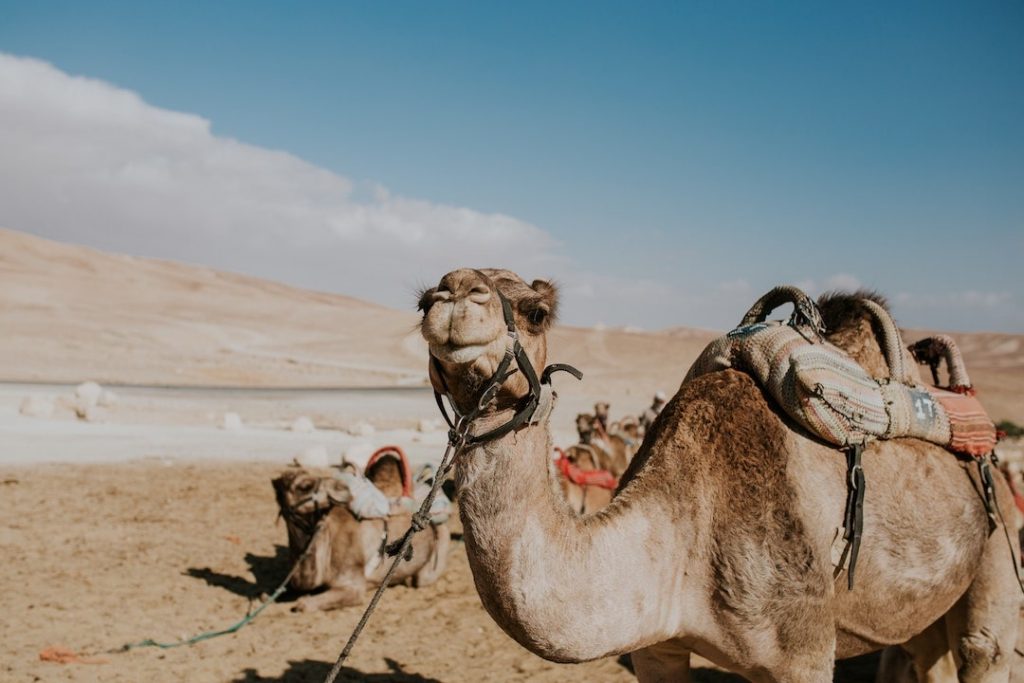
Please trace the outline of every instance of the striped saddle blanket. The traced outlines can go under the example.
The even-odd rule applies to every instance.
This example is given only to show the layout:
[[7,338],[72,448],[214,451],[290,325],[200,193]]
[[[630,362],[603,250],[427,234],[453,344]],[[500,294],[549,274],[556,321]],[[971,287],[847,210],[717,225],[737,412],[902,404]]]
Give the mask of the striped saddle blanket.
[[[954,451],[979,457],[989,454],[996,444],[996,429],[972,390],[957,349],[949,337],[924,340],[945,353],[951,376],[951,390],[918,384],[905,372],[903,344],[898,330],[885,308],[869,300],[864,301],[883,331],[882,347],[890,369],[890,379],[875,380],[844,351],[823,339],[821,320],[813,301],[794,287],[783,287],[770,291],[748,312],[740,326],[710,344],[689,369],[685,382],[712,371],[733,368],[750,373],[791,418],[824,441],[844,447],[876,438],[915,437],[935,443]],[[787,322],[763,320],[771,309],[784,302],[794,303],[794,316]]]

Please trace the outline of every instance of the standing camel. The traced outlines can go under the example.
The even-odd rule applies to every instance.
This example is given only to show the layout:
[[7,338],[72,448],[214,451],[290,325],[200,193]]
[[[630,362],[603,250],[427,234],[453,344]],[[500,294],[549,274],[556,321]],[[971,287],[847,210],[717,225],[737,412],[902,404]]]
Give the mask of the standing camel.
[[[937,446],[910,439],[872,443],[864,452],[863,465],[869,488],[855,589],[833,578],[831,550],[846,498],[845,455],[809,436],[772,405],[750,377],[732,369],[701,376],[683,385],[651,428],[610,504],[594,516],[575,517],[557,491],[549,455],[552,449],[548,417],[460,450],[456,466],[467,554],[482,603],[502,629],[529,650],[552,661],[575,662],[630,652],[640,681],[671,680],[686,674],[690,650],[756,682],[823,683],[831,680],[835,660],[903,643],[926,673],[936,648],[914,645],[925,631],[953,649],[960,681],[1006,682],[1016,633],[1018,601],[1014,561],[999,532],[990,535],[974,469]],[[421,332],[430,349],[430,381],[464,413],[472,410],[513,342],[502,309],[507,300],[519,343],[533,368],[545,367],[548,332],[558,305],[555,287],[541,279],[529,284],[510,271],[465,269],[451,272],[421,297]],[[495,398],[471,428],[474,435],[504,424],[528,402],[529,380],[526,371],[504,374]],[[1011,516],[1009,491],[999,477],[996,490],[1005,518]],[[928,628],[943,618],[943,634]]]
[[[576,424],[579,437],[579,443],[595,450],[599,461],[598,465],[600,469],[608,470],[616,477],[620,477],[626,470],[639,444],[629,442],[628,437],[621,434],[609,434],[603,426],[602,420],[594,415],[584,413],[577,415]],[[596,404],[599,406],[608,404]]]

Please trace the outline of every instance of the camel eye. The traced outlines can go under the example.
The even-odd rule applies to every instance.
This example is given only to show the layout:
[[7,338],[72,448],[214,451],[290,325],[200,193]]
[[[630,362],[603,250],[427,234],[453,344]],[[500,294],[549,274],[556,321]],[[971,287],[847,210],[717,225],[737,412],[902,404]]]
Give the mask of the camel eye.
[[543,324],[546,319],[548,314],[546,310],[538,307],[530,311],[527,315],[527,319],[531,324],[539,326]]
[[296,488],[298,492],[303,493],[307,493],[311,491],[314,487],[314,482],[310,480],[306,480],[297,484]]

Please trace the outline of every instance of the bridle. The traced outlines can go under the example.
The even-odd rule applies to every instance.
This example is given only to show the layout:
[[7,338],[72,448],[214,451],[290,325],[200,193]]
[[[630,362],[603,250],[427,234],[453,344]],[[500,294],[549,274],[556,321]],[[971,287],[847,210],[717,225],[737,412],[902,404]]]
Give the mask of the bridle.
[[[501,437],[518,428],[533,421],[545,391],[550,391],[550,378],[553,373],[561,371],[566,372],[581,380],[584,374],[570,365],[558,363],[545,366],[539,377],[520,341],[510,301],[492,284],[492,288],[500,299],[509,341],[504,356],[493,374],[485,384],[473,409],[465,414],[459,412],[448,390],[439,360],[431,354],[431,361],[446,392],[434,391],[436,403],[450,428],[450,441],[460,436],[465,445],[475,445]],[[529,384],[529,392],[520,399],[520,404],[512,418],[507,422],[482,434],[468,435],[469,425],[477,419],[495,398],[503,383],[517,371],[522,371]],[[448,398],[454,418],[450,416],[444,404],[443,396]],[[511,367],[514,360],[517,367]]]

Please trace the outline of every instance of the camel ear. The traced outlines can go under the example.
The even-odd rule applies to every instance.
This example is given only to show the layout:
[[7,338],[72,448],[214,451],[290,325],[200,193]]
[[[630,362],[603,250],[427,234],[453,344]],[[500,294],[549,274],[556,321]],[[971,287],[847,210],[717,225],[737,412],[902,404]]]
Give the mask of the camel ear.
[[436,291],[436,287],[434,287],[421,289],[418,293],[418,297],[417,310],[425,314],[433,302],[433,295]]

